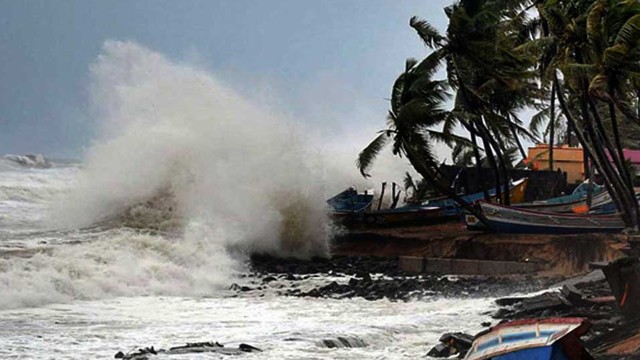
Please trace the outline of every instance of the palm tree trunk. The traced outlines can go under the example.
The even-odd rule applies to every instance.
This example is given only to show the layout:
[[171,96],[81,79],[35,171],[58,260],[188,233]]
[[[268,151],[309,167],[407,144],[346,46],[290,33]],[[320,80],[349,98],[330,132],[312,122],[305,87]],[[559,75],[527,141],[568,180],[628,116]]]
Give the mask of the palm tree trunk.
[[582,94],[591,111],[596,128],[594,128],[589,118],[585,119],[587,131],[593,144],[596,155],[599,159],[602,167],[601,171],[609,175],[613,188],[620,200],[620,205],[623,206],[619,209],[623,214],[626,226],[633,227],[637,226],[634,208],[629,198],[625,182],[621,175],[621,170],[616,171],[610,161],[609,156],[612,158],[618,169],[620,169],[620,160],[605,133],[603,124],[596,107],[590,96],[586,93],[587,89],[586,79],[582,88]]
[[555,129],[555,96],[556,94],[555,87],[552,87],[551,95],[550,110],[550,119],[549,124],[550,128],[549,133],[549,170],[554,171],[553,156],[554,145]]
[[636,98],[637,104],[636,102],[637,110],[637,117],[640,118],[640,89],[639,89],[637,90],[636,91]]
[[486,158],[487,158],[492,169],[494,174],[495,188],[495,194],[497,202],[501,202],[502,196],[501,186],[500,181],[500,174],[498,166],[496,160],[494,156],[490,142],[491,135],[486,132],[484,128],[484,125],[478,122],[476,125],[477,129],[480,131],[481,139],[483,142]]
[[505,157],[506,149],[503,141],[499,134],[496,134],[496,139],[498,140],[499,150],[498,155],[500,162],[500,166],[502,170],[502,174],[503,178],[502,178],[504,185],[504,196],[505,202],[503,203],[507,206],[511,206],[510,195],[510,189],[509,185],[510,179],[509,166]]
[[468,129],[470,133],[473,146],[473,150],[476,163],[476,167],[480,184],[484,197],[486,201],[490,201],[490,196],[488,190],[486,186],[486,182],[484,174],[484,169],[482,165],[482,161],[477,143],[476,132],[475,128],[473,127],[473,123],[470,123]]
[[[615,105],[611,100],[608,103],[609,112],[615,144],[619,156],[622,162],[622,168],[625,179],[627,183],[628,190],[630,191],[631,201],[634,207],[636,227],[640,224],[640,209],[636,198],[635,191],[628,168],[625,162],[624,152],[621,144],[618,125]],[[609,87],[610,97],[615,97],[615,89],[610,83]]]
[[500,200],[504,199],[504,205],[510,206],[509,177],[509,173],[507,164],[504,156],[505,148],[500,134],[494,131],[495,135],[496,136],[492,136],[491,133],[487,127],[484,127],[484,131],[489,135],[488,138],[498,159],[498,163],[502,180],[504,187],[501,187],[502,192],[503,196]]
[[[604,172],[599,158],[595,157],[595,148],[586,140],[587,133],[582,131],[578,125],[577,121],[569,109],[563,95],[558,78],[554,75],[554,85],[556,88],[561,109],[564,115],[574,128],[576,136],[578,139],[589,159],[593,159],[593,163],[600,171],[600,172],[604,178],[604,184],[613,201],[618,209],[622,209],[622,202],[612,185],[613,183],[610,178],[608,173]],[[586,170],[589,164],[585,161],[585,168]],[[588,112],[584,115],[588,116]],[[625,216],[623,212],[623,220]]]
[[522,157],[525,159],[527,158],[527,154],[517,134],[516,129],[514,125],[511,121],[509,115],[507,115],[507,120],[512,136],[516,143]]

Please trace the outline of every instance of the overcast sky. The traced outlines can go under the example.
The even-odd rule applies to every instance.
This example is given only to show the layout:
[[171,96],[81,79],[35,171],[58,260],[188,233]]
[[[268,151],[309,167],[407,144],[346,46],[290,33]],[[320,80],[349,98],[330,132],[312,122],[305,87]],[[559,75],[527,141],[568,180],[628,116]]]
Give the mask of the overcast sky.
[[[105,40],[131,40],[178,61],[195,61],[238,90],[249,94],[256,86],[273,88],[281,106],[328,137],[334,137],[340,133],[353,133],[358,128],[370,130],[383,127],[391,83],[402,70],[405,58],[425,56],[427,51],[407,23],[411,16],[418,15],[427,19],[440,29],[444,29],[446,19],[442,9],[451,1],[435,0],[246,0],[152,1],[32,0],[26,1],[0,0],[0,153],[43,153],[51,156],[80,157],[95,131],[88,107],[89,67],[98,55]],[[353,148],[362,148],[362,139],[372,138],[374,133],[343,137]]]

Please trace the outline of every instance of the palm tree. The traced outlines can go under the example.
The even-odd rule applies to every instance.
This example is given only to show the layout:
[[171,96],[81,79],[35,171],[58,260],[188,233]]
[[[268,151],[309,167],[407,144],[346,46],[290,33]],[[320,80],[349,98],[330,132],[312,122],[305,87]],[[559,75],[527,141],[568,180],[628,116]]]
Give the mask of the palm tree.
[[432,57],[427,57],[420,63],[410,59],[406,63],[405,70],[394,83],[390,102],[391,106],[388,117],[387,128],[380,131],[378,136],[359,154],[356,164],[363,176],[369,176],[368,172],[375,159],[386,144],[391,143],[393,153],[398,156],[407,158],[413,167],[433,188],[446,195],[458,203],[461,207],[477,216],[480,221],[486,222],[484,215],[461,198],[457,193],[442,182],[444,178],[439,170],[439,164],[432,149],[434,142],[443,142],[451,144],[455,141],[464,143],[469,141],[455,135],[433,129],[446,121],[449,115],[443,106],[449,95],[446,91],[446,82],[432,79],[435,69]]
[[[612,145],[611,138],[619,138],[608,133],[605,127],[605,120],[598,106],[594,100],[594,88],[588,79],[593,78],[598,63],[597,54],[601,52],[603,39],[612,39],[596,29],[603,29],[600,25],[604,20],[607,1],[595,1],[577,0],[560,2],[548,0],[537,2],[537,8],[543,23],[547,26],[548,36],[530,43],[527,47],[548,50],[544,54],[547,78],[551,78],[563,113],[585,150],[585,173],[589,172],[587,157],[592,160],[593,164],[604,178],[608,191],[612,196],[627,225],[635,228],[638,224],[638,216],[637,205],[619,151]],[[570,105],[574,100],[578,102],[580,118],[573,114]],[[633,5],[628,1],[616,2],[624,7]],[[562,81],[558,76],[558,71],[562,72]],[[605,25],[606,29],[610,31],[611,25]],[[615,119],[610,112],[609,117]]]
[[[609,117],[615,149],[609,144],[608,148],[625,183],[627,192],[633,205],[636,219],[635,225],[640,224],[640,210],[636,201],[632,178],[625,161],[619,129],[617,111],[621,112],[626,115],[627,119],[640,122],[627,102],[619,97],[627,93],[626,87],[633,84],[629,80],[634,76],[640,75],[640,43],[640,3],[634,2],[598,0],[594,4],[589,12],[587,24],[587,33],[590,44],[590,54],[594,64],[587,67],[592,72],[597,73],[592,78],[589,85],[589,96],[607,104]],[[593,111],[597,112],[598,108],[592,104]]]
[[[517,135],[533,137],[523,126],[517,115],[518,110],[531,104],[531,92],[535,90],[534,74],[528,69],[532,66],[528,58],[520,56],[513,51],[516,44],[522,40],[518,32],[524,12],[522,6],[529,1],[459,1],[444,10],[449,20],[446,36],[442,36],[427,22],[416,17],[411,19],[410,24],[426,45],[434,50],[434,59],[445,62],[449,82],[456,92],[455,106],[452,112],[454,116],[447,131],[459,124],[470,133],[472,143],[479,137],[496,180],[496,194],[501,199],[501,182],[506,186],[509,181],[509,163],[503,152],[511,145],[517,145],[523,150]],[[477,167],[481,164],[479,150],[475,154]],[[504,196],[506,205],[510,202],[507,191]]]

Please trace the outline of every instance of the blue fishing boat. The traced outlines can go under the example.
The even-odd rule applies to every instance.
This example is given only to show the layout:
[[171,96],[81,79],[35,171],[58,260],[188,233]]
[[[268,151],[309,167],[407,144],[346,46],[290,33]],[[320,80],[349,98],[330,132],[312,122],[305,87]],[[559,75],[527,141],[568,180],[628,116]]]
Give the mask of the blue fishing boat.
[[[460,216],[464,212],[457,202],[447,197],[441,197],[429,199],[422,203],[423,206],[438,207],[443,209],[446,216]],[[509,188],[511,201],[514,203],[520,203],[524,198],[527,182],[527,178],[523,178],[511,183]],[[461,198],[468,203],[472,204],[480,200],[484,200],[484,193],[482,192],[475,193],[466,195],[462,195]],[[489,190],[489,195],[493,198],[496,196],[495,189],[493,188]]]
[[334,216],[334,219],[340,220],[344,225],[355,226],[353,225],[376,226],[383,226],[387,227],[394,226],[423,225],[429,225],[439,223],[457,218],[455,215],[447,215],[443,208],[427,206],[407,206],[393,209],[387,209],[371,211],[366,211],[350,214],[347,216],[343,215]]
[[[590,186],[588,182],[584,182],[577,187],[572,194],[549,199],[517,204],[513,205],[515,207],[545,212],[569,213],[573,212],[575,209],[586,206],[589,186]],[[610,197],[603,187],[596,184],[591,185],[592,191],[592,201],[591,203],[593,207],[598,206],[610,201]]]
[[[414,204],[391,209],[371,210],[371,204],[373,200],[373,194],[358,194],[355,189],[349,188],[327,201],[333,211],[331,215],[333,220],[348,227],[368,227],[372,226],[380,227],[428,225],[440,223],[460,218],[463,212],[458,203],[446,197],[432,198],[418,205]],[[510,187],[510,193],[513,200],[519,202],[523,198],[527,182],[526,178],[512,183]],[[484,198],[483,192],[461,196],[466,201],[471,203]],[[493,197],[496,192],[489,192]]]
[[488,230],[503,233],[536,234],[569,234],[592,233],[614,233],[621,232],[625,226],[619,214],[604,215],[584,214],[570,214],[548,213],[499,205],[482,201],[478,203],[488,223],[489,228],[473,215],[467,214],[465,218],[468,230]]
[[338,213],[356,213],[366,211],[370,209],[374,198],[373,194],[366,191],[363,193],[359,193],[355,188],[351,187],[327,200],[327,204],[332,208],[333,212]]
[[498,325],[477,336],[464,359],[469,360],[483,360],[487,359],[500,360],[592,360],[593,358],[586,350],[580,341],[580,337],[588,331],[591,325],[585,318],[551,318],[549,319],[528,319],[514,321]]

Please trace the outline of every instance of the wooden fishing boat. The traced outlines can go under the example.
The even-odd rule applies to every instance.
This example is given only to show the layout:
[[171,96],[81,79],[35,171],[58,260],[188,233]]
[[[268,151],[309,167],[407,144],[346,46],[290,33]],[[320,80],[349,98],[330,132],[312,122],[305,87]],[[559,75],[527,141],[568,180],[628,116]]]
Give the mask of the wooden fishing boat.
[[[450,216],[459,216],[463,214],[463,210],[457,202],[447,197],[439,197],[435,198],[429,199],[422,203],[422,206],[439,207],[444,209],[445,215]],[[512,183],[509,188],[511,203],[519,203],[523,201],[526,188],[528,182],[528,178],[522,178]],[[461,198],[468,203],[472,204],[480,200],[484,199],[484,193],[482,192],[475,193],[466,195],[462,195]],[[496,197],[495,188],[493,188],[488,191],[490,196],[494,201]]]
[[[524,203],[515,204],[514,207],[538,211],[545,212],[568,213],[574,212],[575,208],[580,208],[586,206],[587,200],[587,194],[588,184],[583,183],[575,189],[575,190],[572,194],[549,199]],[[595,185],[593,189],[592,202],[591,201],[592,207],[597,207],[611,200],[606,190],[602,187]]]
[[388,209],[373,211],[368,211],[353,213],[348,216],[340,216],[339,220],[343,225],[352,226],[360,225],[371,226],[398,226],[421,225],[427,225],[439,223],[454,219],[458,216],[445,214],[444,209],[439,207],[421,206],[408,206],[394,209]]
[[[372,195],[366,208],[363,204],[370,199],[364,197],[356,198],[356,189],[348,189],[327,201],[334,208],[331,216],[334,221],[349,227],[368,226],[390,227],[395,226],[430,225],[460,218],[463,212],[459,205],[454,201],[445,197],[430,199],[419,205],[409,205],[391,209],[371,210]],[[526,178],[515,182],[510,186],[511,195],[517,199],[523,197],[527,182]],[[472,203],[484,197],[483,192],[462,196],[465,201]]]
[[335,213],[356,213],[366,211],[370,209],[375,196],[367,192],[362,193],[358,193],[356,189],[351,187],[327,200],[327,203]]
[[581,214],[568,214],[548,213],[511,207],[480,201],[478,203],[489,224],[489,229],[473,215],[468,214],[465,218],[468,230],[489,230],[504,233],[543,234],[567,234],[590,233],[612,233],[619,232],[624,229],[624,224],[619,214],[605,215]]
[[469,360],[483,360],[487,359],[502,360],[529,360],[533,359],[542,360],[589,360],[594,359],[584,348],[579,339],[583,335],[589,330],[591,325],[585,318],[550,318],[548,319],[524,319],[498,325],[483,334],[477,336],[464,359]]

